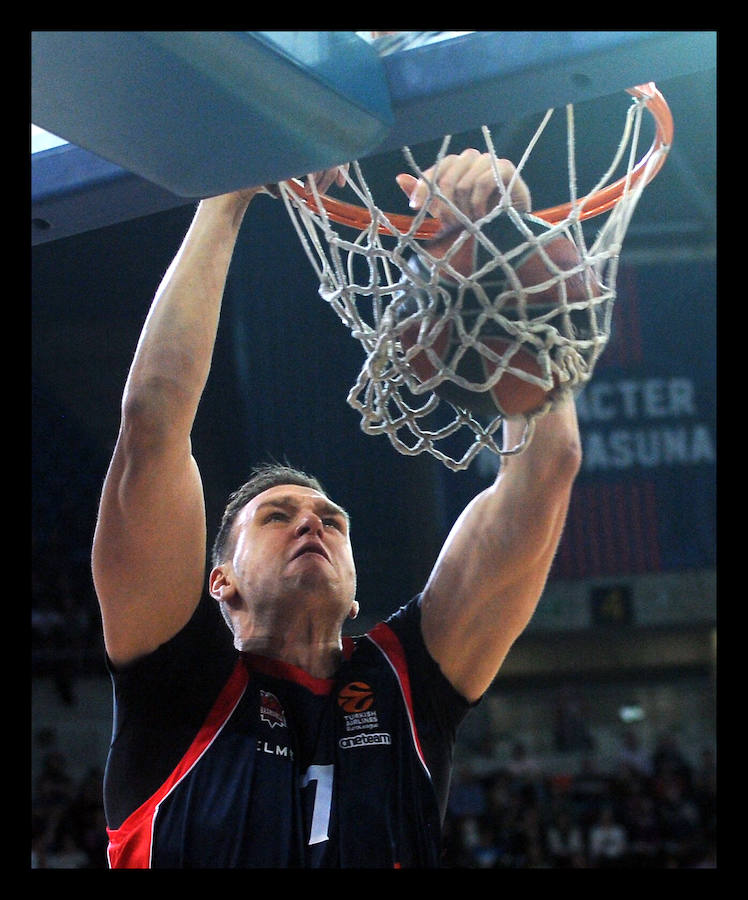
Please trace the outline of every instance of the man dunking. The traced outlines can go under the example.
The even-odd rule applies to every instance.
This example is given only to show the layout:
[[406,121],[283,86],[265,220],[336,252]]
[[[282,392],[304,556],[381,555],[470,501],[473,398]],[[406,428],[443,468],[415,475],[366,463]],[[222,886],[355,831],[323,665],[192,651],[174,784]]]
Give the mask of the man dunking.
[[[347,513],[309,476],[288,468],[262,469],[231,500],[217,539],[205,598],[206,520],[200,476],[191,451],[190,432],[211,365],[225,282],[240,226],[252,198],[262,189],[255,188],[201,201],[186,237],[151,306],[124,389],[120,432],[103,490],[93,549],[93,569],[115,695],[114,732],[106,772],[105,797],[112,867],[437,867],[457,724],[489,687],[510,648],[533,615],[559,541],[581,452],[573,401],[567,399],[538,421],[532,441],[520,455],[505,458],[495,483],[479,494],[458,518],[421,593],[364,637],[341,638],[342,623],[357,612],[356,577]],[[474,220],[499,200],[487,155],[471,150],[441,161],[439,190]],[[425,201],[425,187],[407,175],[397,179],[414,207]],[[505,440],[518,444],[525,421],[506,421]],[[517,179],[512,202],[529,209],[529,190]],[[506,184],[515,168],[503,160],[499,167]],[[324,190],[341,174],[333,170],[321,182]],[[434,210],[448,224],[449,211]]]

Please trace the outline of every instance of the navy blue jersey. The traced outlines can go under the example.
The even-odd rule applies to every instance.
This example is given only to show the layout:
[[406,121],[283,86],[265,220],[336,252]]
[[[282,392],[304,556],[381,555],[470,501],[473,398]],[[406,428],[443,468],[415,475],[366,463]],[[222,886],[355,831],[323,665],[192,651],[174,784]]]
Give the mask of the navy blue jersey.
[[105,780],[110,865],[116,868],[437,867],[456,728],[470,705],[451,687],[427,652],[421,636],[418,598],[360,638],[344,638],[343,659],[334,677],[320,680],[292,665],[249,654],[223,653],[222,642],[205,636],[208,613],[201,608],[181,634],[149,657],[113,675],[115,690],[115,727]]

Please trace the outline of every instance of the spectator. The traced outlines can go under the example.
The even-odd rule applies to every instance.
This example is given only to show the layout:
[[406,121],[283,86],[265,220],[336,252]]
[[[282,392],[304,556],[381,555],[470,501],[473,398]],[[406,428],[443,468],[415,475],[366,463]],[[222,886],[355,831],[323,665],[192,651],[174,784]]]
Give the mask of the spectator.
[[471,817],[463,821],[463,842],[467,852],[467,863],[470,868],[495,868],[498,864],[501,854],[500,848],[497,843],[493,831],[485,821]]
[[570,798],[573,815],[583,829],[587,830],[597,819],[603,807],[611,801],[611,776],[599,770],[591,756],[585,756],[580,761],[579,770],[573,778],[570,790]]
[[514,745],[506,769],[514,779],[516,787],[523,795],[526,805],[530,805],[539,801],[543,792],[543,771],[537,759],[529,754],[526,745],[521,741],[517,741]]
[[43,816],[48,817],[58,811],[66,809],[71,801],[75,790],[74,780],[70,775],[67,768],[67,761],[64,755],[56,750],[51,750],[45,756],[42,770],[37,778],[35,786],[34,809]]
[[470,817],[475,818],[483,816],[486,812],[486,798],[483,785],[478,779],[474,777],[469,767],[461,766],[457,770],[451,787],[448,804],[448,808],[452,816],[457,819],[462,819]]
[[106,827],[103,816],[103,774],[99,768],[93,767],[87,772],[70,805],[69,814],[70,829],[76,844],[86,855],[86,868],[100,868],[106,865],[106,854],[107,840]]
[[535,782],[543,773],[537,760],[529,755],[526,745],[521,741],[517,741],[513,746],[509,760],[506,767],[508,772],[516,778],[525,781]]
[[624,733],[618,761],[620,772],[624,774],[629,773],[639,777],[650,778],[653,773],[653,767],[651,757],[642,746],[638,737],[633,730],[628,730]]
[[690,864],[703,847],[703,834],[700,824],[698,806],[678,775],[668,773],[657,780],[654,800],[659,822],[667,864],[674,867],[684,867]]
[[701,824],[707,842],[713,842],[716,835],[716,766],[714,750],[707,748],[702,751],[700,765],[694,770],[694,801],[697,805]]
[[569,813],[560,809],[546,829],[546,842],[549,858],[554,868],[581,868],[585,855],[585,845],[582,830],[572,819]]
[[565,685],[559,692],[555,714],[554,739],[556,751],[562,753],[593,749],[594,743],[589,731],[586,720],[586,712],[583,700],[577,691],[571,685]]
[[629,865],[634,868],[654,868],[660,864],[662,856],[662,838],[658,818],[656,814],[653,798],[648,794],[641,792],[637,792],[630,797],[626,807],[625,820],[629,841]]
[[652,762],[653,774],[655,778],[669,775],[680,780],[685,790],[691,790],[693,776],[692,767],[685,757],[679,746],[675,737],[669,733],[665,733],[658,741],[652,756]]
[[78,846],[73,835],[69,832],[63,831],[53,848],[48,850],[44,867],[52,869],[82,869],[87,868],[88,858],[84,850]]
[[622,823],[617,819],[612,806],[605,806],[601,812],[597,822],[590,828],[588,838],[588,851],[591,864],[597,868],[619,868],[624,866],[627,860],[628,842],[626,831]]
[[544,857],[543,848],[543,838],[538,807],[525,796],[525,802],[520,805],[516,815],[510,825],[509,842],[509,850],[511,857],[511,864],[513,868],[538,868],[539,858]]

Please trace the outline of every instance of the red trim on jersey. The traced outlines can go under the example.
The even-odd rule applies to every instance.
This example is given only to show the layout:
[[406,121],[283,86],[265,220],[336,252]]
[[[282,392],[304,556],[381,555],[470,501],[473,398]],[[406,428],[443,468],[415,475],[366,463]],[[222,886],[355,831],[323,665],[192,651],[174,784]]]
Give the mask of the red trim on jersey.
[[415,721],[410,683],[405,654],[399,639],[393,630],[385,623],[380,623],[367,633],[367,637],[376,644],[390,664],[398,680],[401,692],[407,709],[413,743],[420,760],[429,778],[431,777],[420,743]]
[[154,822],[160,804],[187,774],[209,747],[233,712],[240,700],[249,680],[249,672],[240,658],[197,735],[181,760],[161,787],[116,829],[106,829],[109,837],[108,858],[110,868],[150,868]]
[[249,653],[243,653],[248,665],[251,669],[270,676],[294,682],[307,689],[317,695],[324,696],[330,694],[334,685],[334,679],[317,678],[299,667],[281,660],[273,659]]

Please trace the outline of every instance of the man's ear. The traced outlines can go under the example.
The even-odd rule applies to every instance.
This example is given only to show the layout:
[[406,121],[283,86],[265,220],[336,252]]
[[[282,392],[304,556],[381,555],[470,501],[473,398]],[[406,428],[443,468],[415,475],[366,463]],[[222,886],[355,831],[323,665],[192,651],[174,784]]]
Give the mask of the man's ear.
[[350,619],[354,619],[358,616],[359,610],[359,603],[355,599],[352,603],[348,616]]
[[228,602],[233,594],[235,590],[232,579],[226,570],[225,565],[219,565],[211,570],[208,581],[210,595],[215,599],[219,601]]

